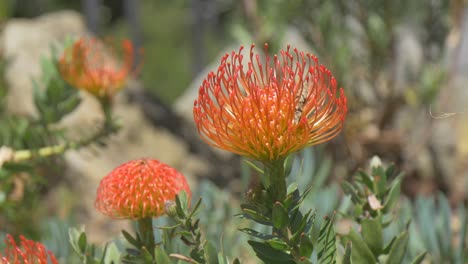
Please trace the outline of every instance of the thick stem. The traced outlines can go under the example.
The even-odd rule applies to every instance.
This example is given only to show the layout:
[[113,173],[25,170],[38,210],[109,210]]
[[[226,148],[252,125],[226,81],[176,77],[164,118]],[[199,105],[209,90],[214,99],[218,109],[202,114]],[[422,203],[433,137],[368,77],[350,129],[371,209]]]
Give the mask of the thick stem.
[[285,200],[287,191],[286,185],[286,181],[284,165],[284,159],[280,159],[264,163],[265,171],[265,175],[267,178],[270,185],[266,187],[272,189],[273,198],[275,202],[277,201],[282,202]]
[[152,222],[152,218],[142,218],[144,219],[140,219],[137,221],[138,229],[139,236],[141,237],[144,247],[148,250],[150,254],[154,257],[155,240]]
[[[284,159],[281,159],[273,161],[267,162],[263,165],[265,165],[265,175],[268,180],[269,184],[270,185],[266,187],[271,189],[270,195],[271,194],[274,202],[278,202],[282,203],[286,199],[287,191],[286,182],[286,178],[284,166]],[[288,232],[287,228],[280,228],[282,229],[273,228],[272,233],[277,234],[283,237],[284,241],[288,243],[289,241],[288,236]]]

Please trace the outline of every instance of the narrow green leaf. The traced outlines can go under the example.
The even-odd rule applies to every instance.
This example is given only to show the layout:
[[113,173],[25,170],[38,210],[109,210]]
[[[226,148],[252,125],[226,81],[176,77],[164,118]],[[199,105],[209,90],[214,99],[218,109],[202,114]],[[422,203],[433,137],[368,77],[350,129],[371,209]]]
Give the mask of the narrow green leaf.
[[351,242],[347,242],[346,244],[344,256],[343,254],[343,260],[342,264],[351,264],[352,248],[352,244]]
[[386,264],[401,264],[402,262],[407,249],[408,240],[409,240],[408,232],[404,231],[398,235],[390,250]]
[[243,228],[238,230],[240,231],[247,234],[263,240],[266,240],[271,239],[275,237],[274,235],[266,234],[264,234],[249,228]]
[[334,229],[333,221],[334,217],[328,217],[323,220],[322,226],[320,230],[317,248],[318,248],[318,262],[323,264],[330,263],[335,263],[336,259],[336,235]]
[[417,256],[412,260],[411,264],[418,264],[422,263],[427,253],[428,252],[423,252]]
[[288,213],[281,203],[282,202],[275,202],[273,205],[272,215],[273,225],[276,228],[280,229],[286,227],[289,221],[289,218]]
[[[297,241],[297,240],[302,233],[305,233],[305,228],[309,223],[314,222],[316,214],[312,212],[311,208],[303,217],[300,213],[298,213],[298,217],[294,217],[293,219],[293,223],[291,228],[291,232],[293,232],[293,236],[291,240],[293,241]],[[302,218],[299,217],[302,216]]]
[[289,250],[289,248],[288,244],[281,240],[282,239],[277,238],[273,238],[266,241],[269,245],[275,249],[283,251]]
[[310,257],[313,251],[314,247],[312,240],[308,234],[302,233],[300,237],[299,248],[299,253],[301,257]]
[[451,246],[453,242],[452,235],[451,220],[452,214],[449,203],[447,199],[443,193],[439,193],[438,198],[439,206],[441,217],[442,222],[438,233],[439,241],[439,245],[441,249],[442,256],[447,256],[451,255]]
[[362,220],[361,224],[362,228],[362,236],[364,240],[375,256],[377,256],[381,254],[383,245],[383,233],[381,221],[381,217],[373,218],[375,219],[370,218]]
[[268,243],[264,243],[250,240],[248,242],[251,246],[256,254],[260,259],[266,263],[271,264],[293,264],[295,263],[293,258],[291,255],[284,252],[280,250],[275,249],[270,245]]
[[80,251],[80,253],[84,254],[86,253],[87,245],[87,240],[86,233],[82,232],[79,237],[78,242],[78,247]]
[[346,195],[350,195],[351,197],[351,199],[355,204],[360,202],[361,200],[356,189],[351,183],[344,181],[341,185],[341,186],[343,190]]
[[201,197],[200,199],[198,199],[193,209],[188,216],[187,219],[191,219],[197,212],[200,208],[202,201]]
[[140,242],[136,239],[130,234],[127,231],[123,230],[122,229],[122,233],[124,237],[129,243],[137,248],[140,248],[141,246],[141,242]]
[[154,250],[155,259],[156,263],[172,263],[172,262],[169,256],[165,251],[163,247],[159,246],[156,246]]
[[[208,241],[204,246],[204,257],[206,261],[206,263],[210,263],[217,264],[219,263],[218,258],[218,251],[214,245],[210,242]],[[161,263],[163,263],[162,261]]]
[[243,159],[243,161],[256,171],[262,175],[264,174],[264,171],[257,166],[253,163],[250,161],[246,159]]
[[349,234],[346,237],[351,241],[352,245],[352,263],[367,264],[374,264],[378,262],[372,253],[372,252],[364,241],[354,229],[351,229]]
[[83,231],[82,229],[80,230],[79,230],[76,228],[70,228],[68,232],[69,232],[69,241],[72,247],[76,253],[81,255],[82,253],[82,252],[79,245],[79,240],[80,236]]
[[398,177],[400,178],[397,178],[393,181],[389,191],[387,195],[386,201],[384,203],[383,208],[383,212],[386,213],[390,212],[393,208],[393,207],[399,199],[401,187],[401,184],[402,178]]
[[179,218],[184,219],[186,215],[185,216],[186,203],[183,203],[182,200],[185,192],[182,192],[177,195],[175,201],[176,199],[176,211]]
[[313,190],[313,186],[310,186],[306,188],[306,189],[297,201],[296,204],[290,211],[297,210],[298,210],[300,206],[302,203],[311,192]]
[[391,163],[393,164],[389,164],[385,171],[385,175],[387,176],[387,179],[391,178],[395,172],[396,171],[395,164]]

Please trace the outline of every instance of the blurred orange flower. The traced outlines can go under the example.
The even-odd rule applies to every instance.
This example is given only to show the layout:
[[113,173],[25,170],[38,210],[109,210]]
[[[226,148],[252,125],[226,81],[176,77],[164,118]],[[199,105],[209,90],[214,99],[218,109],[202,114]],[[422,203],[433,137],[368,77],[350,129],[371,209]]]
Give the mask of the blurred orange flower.
[[101,180],[100,184],[97,190],[97,195],[95,203],[96,209],[104,214],[116,219],[140,219],[150,217],[157,217],[165,214],[164,210],[166,202],[175,201],[175,196],[184,189],[190,199],[191,191],[184,176],[172,167],[153,159],[138,159],[122,164]]
[[18,246],[12,236],[8,234],[5,240],[6,248],[3,256],[0,252],[0,263],[5,264],[48,264],[50,260],[51,264],[57,264],[58,262],[53,253],[45,248],[41,243],[26,239],[24,236],[20,236],[20,245]]
[[211,71],[200,87],[198,98],[195,102],[193,112],[195,122],[202,139],[212,146],[262,161],[270,161],[279,159],[308,146],[315,145],[332,139],[341,131],[347,112],[346,98],[342,89],[338,89],[336,80],[325,66],[319,64],[316,57],[289,47],[271,58],[267,53],[268,44],[265,44],[265,58],[261,59],[259,55],[254,53],[254,44],[250,50],[250,59],[245,62],[241,47],[237,53],[233,52],[224,56],[216,73]]
[[[122,41],[119,46],[114,42],[102,42],[94,38],[81,38],[64,51],[59,61],[59,69],[64,79],[70,84],[75,87],[86,91],[99,98],[112,98],[126,83],[128,77],[132,72],[134,60],[134,48],[130,41],[126,40]],[[122,57],[122,62],[117,59]]]

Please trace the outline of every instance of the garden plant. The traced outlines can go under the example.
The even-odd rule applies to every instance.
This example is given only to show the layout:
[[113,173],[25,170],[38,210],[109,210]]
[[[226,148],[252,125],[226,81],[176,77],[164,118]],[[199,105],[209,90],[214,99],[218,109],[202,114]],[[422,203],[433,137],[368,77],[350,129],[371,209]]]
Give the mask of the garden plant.
[[[223,203],[223,193],[204,201],[210,192],[194,191],[182,173],[158,160],[148,157],[127,161],[103,177],[95,195],[95,209],[108,217],[108,221],[131,221],[135,228],[122,231],[122,237],[112,238],[104,246],[89,243],[85,228],[69,228],[69,244],[74,252],[68,256],[58,255],[43,245],[21,235],[21,223],[17,223],[17,233],[5,236],[5,250],[0,252],[0,263],[205,263],[212,264],[243,263],[364,263],[466,263],[468,259],[466,243],[467,221],[466,209],[462,206],[456,209],[460,227],[458,234],[451,234],[452,211],[442,194],[436,204],[422,205],[417,209],[400,195],[403,176],[393,164],[383,164],[378,157],[372,158],[368,167],[358,171],[352,179],[341,184],[342,196],[338,187],[327,185],[327,157],[320,157],[322,145],[339,136],[345,124],[348,111],[346,88],[341,88],[331,71],[307,50],[299,50],[292,46],[285,47],[275,54],[266,43],[239,48],[222,57],[218,67],[209,73],[201,84],[193,106],[194,129],[206,144],[241,156],[248,182],[236,203],[224,203],[225,214],[219,232],[214,232],[216,221],[210,218],[222,209],[210,210],[211,203]],[[42,60],[42,78],[35,80],[34,102],[40,114],[36,119],[12,118],[6,121],[3,138],[0,159],[2,186],[1,204],[13,224],[20,213],[33,212],[36,205],[33,195],[21,203],[6,199],[22,184],[28,190],[42,185],[36,169],[56,161],[67,151],[110,144],[107,140],[123,126],[113,111],[114,97],[138,71],[134,66],[135,50],[130,41],[104,41],[93,38],[81,38],[52,49],[52,56]],[[99,102],[104,119],[98,126],[86,129],[81,138],[67,138],[66,129],[53,126],[80,104],[79,90],[89,93]],[[236,256],[232,252],[224,242],[238,239]],[[233,235],[226,228],[226,223],[236,226]],[[433,211],[434,218],[423,214],[425,209]],[[28,178],[18,177],[27,173]]]

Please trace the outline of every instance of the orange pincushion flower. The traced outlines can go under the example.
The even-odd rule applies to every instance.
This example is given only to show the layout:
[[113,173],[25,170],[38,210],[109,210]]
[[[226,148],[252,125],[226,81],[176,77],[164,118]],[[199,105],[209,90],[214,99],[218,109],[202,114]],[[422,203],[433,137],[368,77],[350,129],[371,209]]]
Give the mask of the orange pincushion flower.
[[[252,45],[248,62],[243,62],[242,47],[236,52],[224,56],[216,73],[210,72],[200,88],[198,98],[194,104],[194,119],[202,139],[212,146],[262,161],[270,161],[279,159],[308,146],[315,145],[332,139],[341,131],[347,111],[346,98],[342,89],[337,89],[337,82],[328,69],[319,64],[315,56],[290,48],[280,51],[280,56],[274,55],[272,59],[268,54],[262,63],[259,55],[253,52],[254,45]],[[265,55],[268,47],[265,43]]]
[[[134,49],[130,41],[126,40],[122,41],[120,47],[108,42],[104,43],[95,38],[81,38],[68,48],[64,52],[59,61],[59,69],[63,78],[69,83],[75,87],[86,91],[99,98],[111,98],[125,85],[128,77],[131,74],[134,61]],[[123,53],[123,61],[119,62],[116,58],[122,57],[120,53]]]
[[138,159],[122,164],[101,180],[100,184],[97,190],[97,195],[95,203],[95,207],[104,214],[116,219],[140,219],[150,217],[157,217],[163,215],[165,203],[169,201],[175,201],[175,196],[183,190],[191,197],[191,191],[184,176],[172,167],[153,159]]
[[49,263],[57,264],[58,262],[53,253],[45,248],[41,243],[26,239],[24,236],[20,236],[20,245],[17,245],[13,237],[8,234],[5,240],[6,248],[3,256],[0,252],[0,264],[45,264]]

